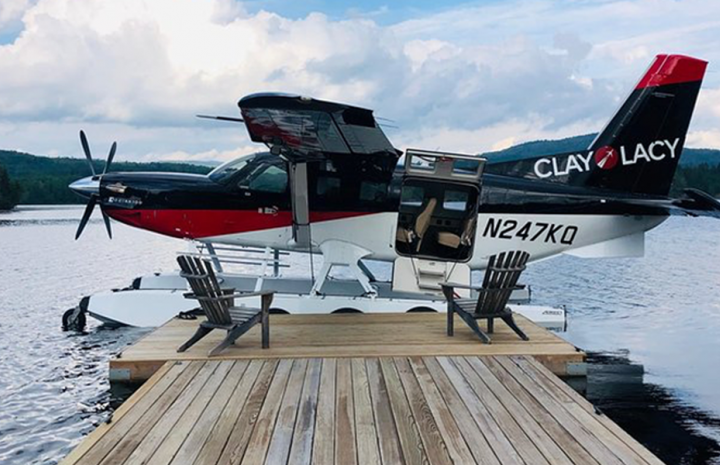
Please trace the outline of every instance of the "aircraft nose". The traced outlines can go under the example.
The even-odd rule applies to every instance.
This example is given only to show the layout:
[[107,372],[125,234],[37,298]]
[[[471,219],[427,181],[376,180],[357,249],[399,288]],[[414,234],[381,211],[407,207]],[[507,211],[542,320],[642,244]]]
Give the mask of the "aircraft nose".
[[68,187],[76,193],[84,197],[88,198],[92,195],[99,195],[99,180],[91,176],[84,178],[80,179],[70,184]]

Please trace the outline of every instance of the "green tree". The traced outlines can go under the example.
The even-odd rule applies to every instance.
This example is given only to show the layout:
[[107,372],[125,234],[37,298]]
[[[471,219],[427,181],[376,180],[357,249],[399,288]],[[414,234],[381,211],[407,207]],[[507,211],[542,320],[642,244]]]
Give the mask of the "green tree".
[[15,207],[19,202],[21,194],[21,189],[19,184],[15,181],[11,180],[7,172],[3,166],[0,166],[0,210],[9,210]]

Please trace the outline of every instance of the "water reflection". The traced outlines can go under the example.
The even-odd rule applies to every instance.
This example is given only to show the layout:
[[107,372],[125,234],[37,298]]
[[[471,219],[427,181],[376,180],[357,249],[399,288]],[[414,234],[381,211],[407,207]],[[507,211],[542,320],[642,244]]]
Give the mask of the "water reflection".
[[584,382],[570,381],[570,384],[632,436],[647,447],[664,462],[670,464],[700,464],[717,463],[720,453],[717,434],[720,429],[720,419],[699,409],[668,388],[644,380],[642,365],[629,362],[627,352],[605,353],[590,353],[588,359],[589,364],[588,377]]

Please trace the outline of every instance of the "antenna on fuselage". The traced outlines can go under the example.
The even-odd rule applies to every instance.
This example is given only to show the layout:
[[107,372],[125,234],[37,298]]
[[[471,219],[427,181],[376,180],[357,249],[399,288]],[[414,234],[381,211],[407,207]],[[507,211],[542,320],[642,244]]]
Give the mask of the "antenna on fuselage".
[[244,120],[241,118],[223,116],[201,115],[199,114],[195,117],[206,119],[210,119],[222,121],[235,122],[244,123]]

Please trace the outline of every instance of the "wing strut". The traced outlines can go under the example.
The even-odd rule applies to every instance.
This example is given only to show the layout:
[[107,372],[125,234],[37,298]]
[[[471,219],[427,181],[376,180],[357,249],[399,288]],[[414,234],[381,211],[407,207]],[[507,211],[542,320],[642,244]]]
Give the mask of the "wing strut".
[[307,163],[304,161],[299,162],[289,162],[293,221],[293,239],[300,247],[305,248],[309,251],[311,248],[311,239],[309,209],[308,192]]

